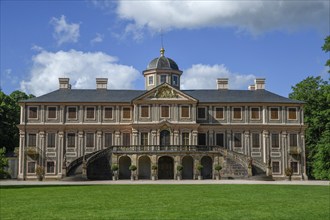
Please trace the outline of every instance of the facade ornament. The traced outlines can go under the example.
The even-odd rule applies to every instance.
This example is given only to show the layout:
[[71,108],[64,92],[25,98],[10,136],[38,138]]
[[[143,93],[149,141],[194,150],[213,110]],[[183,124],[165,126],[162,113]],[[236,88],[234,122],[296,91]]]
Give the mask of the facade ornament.
[[177,92],[167,86],[163,86],[165,87],[162,87],[156,90],[156,92],[154,94],[154,98],[178,98],[178,96]]

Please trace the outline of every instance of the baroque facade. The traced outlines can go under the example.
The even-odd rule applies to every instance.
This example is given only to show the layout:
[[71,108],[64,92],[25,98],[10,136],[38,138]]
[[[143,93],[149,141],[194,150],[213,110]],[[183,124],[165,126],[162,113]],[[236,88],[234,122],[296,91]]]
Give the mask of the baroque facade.
[[112,90],[107,88],[107,78],[96,78],[96,90],[72,89],[68,78],[59,78],[59,89],[47,94],[21,102],[20,133],[19,164],[18,179],[37,179],[36,170],[38,166],[45,167],[45,179],[60,179],[66,176],[82,175],[89,179],[110,179],[113,174],[111,166],[118,165],[119,179],[128,179],[131,175],[130,166],[135,165],[137,169],[134,173],[137,179],[174,179],[178,176],[184,179],[195,179],[199,176],[210,179],[216,176],[215,166],[222,165],[221,176],[225,178],[245,178],[264,175],[279,179],[285,178],[285,168],[292,167],[294,179],[306,179],[306,171],[303,111],[303,102],[289,99],[270,92],[265,89],[265,79],[258,78],[247,90],[232,90],[228,88],[228,79],[224,78],[216,79],[217,89],[195,90],[180,90],[180,83],[182,72],[173,60],[164,56],[165,51],[162,47],[160,56],[152,60],[143,73],[145,80],[145,90]]

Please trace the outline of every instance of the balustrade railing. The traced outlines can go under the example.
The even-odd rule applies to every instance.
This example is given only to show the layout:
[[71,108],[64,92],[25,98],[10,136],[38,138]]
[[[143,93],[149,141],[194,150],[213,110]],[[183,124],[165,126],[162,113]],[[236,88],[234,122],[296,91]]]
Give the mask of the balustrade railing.
[[191,145],[170,145],[166,146],[154,145],[133,145],[129,146],[112,146],[111,148],[113,153],[130,152],[219,152],[221,148],[222,147],[216,146],[211,146]]

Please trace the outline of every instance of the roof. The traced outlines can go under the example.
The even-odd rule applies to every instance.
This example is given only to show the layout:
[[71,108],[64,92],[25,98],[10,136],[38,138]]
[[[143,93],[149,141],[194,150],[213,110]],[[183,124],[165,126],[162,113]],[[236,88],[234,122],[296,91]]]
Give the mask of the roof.
[[161,57],[155,58],[148,64],[147,69],[147,70],[154,69],[166,69],[175,70],[179,70],[179,68],[175,61],[171,59],[164,56],[159,56]]
[[[71,103],[88,102],[92,103],[97,102],[130,103],[134,99],[149,91],[143,90],[108,90],[98,89],[100,90],[92,89],[60,89],[50,93],[27,100],[22,101],[20,102],[39,103],[46,102],[50,103],[63,102]],[[247,90],[215,90],[179,90],[182,92],[196,99],[201,103],[284,103],[301,104],[305,102],[290,99],[273,93],[266,90],[257,90],[253,91]]]

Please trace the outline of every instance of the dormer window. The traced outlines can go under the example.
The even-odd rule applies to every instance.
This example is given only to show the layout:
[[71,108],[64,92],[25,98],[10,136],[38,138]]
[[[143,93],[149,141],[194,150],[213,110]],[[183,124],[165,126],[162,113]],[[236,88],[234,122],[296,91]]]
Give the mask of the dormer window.
[[160,75],[160,84],[167,82],[167,75]]
[[154,85],[154,76],[152,75],[150,76],[148,76],[148,85]]
[[172,77],[172,84],[176,86],[178,85],[178,76],[174,75]]

